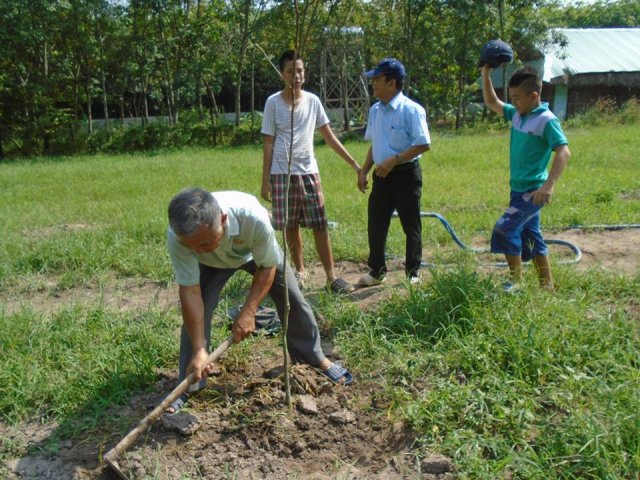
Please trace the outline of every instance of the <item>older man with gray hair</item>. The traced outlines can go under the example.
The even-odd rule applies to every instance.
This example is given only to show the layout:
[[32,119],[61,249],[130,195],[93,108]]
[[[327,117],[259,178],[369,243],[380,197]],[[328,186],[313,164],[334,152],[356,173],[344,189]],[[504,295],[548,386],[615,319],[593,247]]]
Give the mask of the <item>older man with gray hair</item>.
[[[287,333],[289,354],[294,362],[303,362],[317,368],[335,383],[348,384],[353,381],[351,374],[342,366],[327,359],[321,348],[319,331],[312,309],[300,291],[292,270],[283,268],[283,256],[275,236],[268,213],[252,195],[235,191],[209,192],[200,188],[189,188],[178,193],[171,201],[168,208],[169,226],[167,233],[167,245],[179,291],[183,321],[180,346],[179,381],[194,371],[195,382],[190,389],[191,393],[204,387],[211,366],[204,365],[210,348],[211,320],[223,287],[236,271],[244,270],[253,276],[253,281],[242,307],[232,326],[233,342],[240,342],[255,330],[255,315],[261,302],[268,293],[273,300],[279,315],[284,317],[286,274],[290,305],[289,323]],[[189,398],[186,393],[172,405],[166,413],[176,413]]]

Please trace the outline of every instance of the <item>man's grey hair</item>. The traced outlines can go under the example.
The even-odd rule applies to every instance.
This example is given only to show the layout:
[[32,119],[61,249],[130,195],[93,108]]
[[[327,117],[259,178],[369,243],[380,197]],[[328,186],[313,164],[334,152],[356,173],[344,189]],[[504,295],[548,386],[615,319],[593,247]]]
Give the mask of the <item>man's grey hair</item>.
[[169,203],[168,211],[169,223],[174,233],[179,236],[188,236],[196,232],[201,225],[211,226],[216,231],[220,230],[221,214],[221,208],[211,193],[201,188],[187,188],[178,193]]

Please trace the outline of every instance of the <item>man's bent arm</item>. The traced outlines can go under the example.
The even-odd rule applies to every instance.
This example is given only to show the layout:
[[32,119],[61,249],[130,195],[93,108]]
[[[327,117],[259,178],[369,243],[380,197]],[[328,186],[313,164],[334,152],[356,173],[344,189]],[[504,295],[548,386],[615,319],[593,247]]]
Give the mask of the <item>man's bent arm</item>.
[[386,159],[376,169],[376,175],[380,177],[385,178],[391,171],[395,167],[400,164],[407,162],[430,149],[430,144],[424,144],[422,145],[418,145],[412,146],[400,153]]
[[425,152],[430,150],[430,144],[424,144],[422,145],[415,145],[410,147],[406,150],[402,152],[397,155],[398,164],[404,163],[409,161],[420,155]]
[[193,356],[187,369],[187,374],[195,371],[195,376],[194,381],[199,381],[202,377],[202,371],[204,367],[204,362],[208,355],[206,348],[206,342],[204,328],[204,305],[201,293],[200,285],[187,286],[179,285],[179,295],[181,306],[183,322],[192,346]]
[[233,339],[236,343],[241,341],[252,333],[255,329],[255,315],[261,302],[268,293],[273,283],[276,272],[276,266],[271,267],[257,267],[255,272],[250,290],[240,312],[233,325],[232,329]]
[[555,153],[552,165],[546,182],[537,190],[533,192],[532,199],[533,203],[537,205],[543,205],[549,203],[554,192],[555,185],[565,168],[569,160],[571,153],[567,145],[560,145],[555,149]]

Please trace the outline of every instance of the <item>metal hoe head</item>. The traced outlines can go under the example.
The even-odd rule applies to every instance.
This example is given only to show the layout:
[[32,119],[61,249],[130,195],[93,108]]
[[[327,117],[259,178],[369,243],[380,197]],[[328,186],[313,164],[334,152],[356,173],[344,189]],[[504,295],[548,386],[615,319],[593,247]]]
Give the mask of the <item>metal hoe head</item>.
[[112,449],[103,457],[108,466],[110,467],[112,472],[114,472],[117,476],[123,480],[129,480],[125,473],[121,470],[117,459],[119,456],[115,450],[116,449]]

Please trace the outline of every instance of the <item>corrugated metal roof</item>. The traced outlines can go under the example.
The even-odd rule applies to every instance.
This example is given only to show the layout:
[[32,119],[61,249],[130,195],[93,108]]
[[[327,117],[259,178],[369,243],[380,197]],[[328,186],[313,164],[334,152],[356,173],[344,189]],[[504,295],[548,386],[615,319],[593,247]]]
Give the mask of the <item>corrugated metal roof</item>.
[[640,72],[640,28],[603,28],[601,29],[557,29],[568,41],[564,48],[558,49],[557,47],[546,53],[544,67],[543,80],[548,81],[559,76],[592,73],[621,72]]
[[[563,48],[553,47],[545,54],[544,59],[524,63],[539,70],[545,82],[549,82],[559,77],[590,73],[623,72],[640,72],[640,28],[602,28],[600,29],[558,29],[554,31],[562,34],[566,39],[566,44]],[[492,71],[492,79],[496,88],[501,88],[503,75],[501,68]],[[518,66],[511,64],[505,67],[507,80]]]

